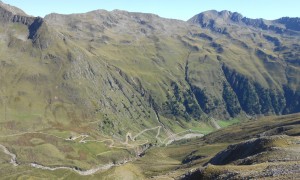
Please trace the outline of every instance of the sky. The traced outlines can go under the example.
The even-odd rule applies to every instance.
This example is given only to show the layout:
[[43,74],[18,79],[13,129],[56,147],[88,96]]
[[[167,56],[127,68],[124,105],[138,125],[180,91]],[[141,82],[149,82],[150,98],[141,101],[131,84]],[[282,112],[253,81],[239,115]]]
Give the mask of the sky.
[[152,13],[167,18],[186,20],[201,12],[214,9],[219,11],[224,10],[229,10],[233,12],[238,12],[247,17],[252,18],[262,18],[270,20],[276,19],[287,16],[292,17],[300,17],[300,0],[72,0],[74,1],[68,0],[2,0],[2,2],[18,7],[30,15],[43,17],[46,15],[54,12],[62,14],[81,13],[99,9],[103,9],[111,11],[115,9],[124,10],[132,12],[137,12]]

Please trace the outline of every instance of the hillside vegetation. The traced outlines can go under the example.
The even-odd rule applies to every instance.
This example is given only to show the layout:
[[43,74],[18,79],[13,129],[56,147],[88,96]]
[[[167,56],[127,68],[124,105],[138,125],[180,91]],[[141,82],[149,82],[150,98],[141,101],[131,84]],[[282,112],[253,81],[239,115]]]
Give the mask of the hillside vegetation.
[[[1,72],[1,110],[2,123],[17,127],[6,127],[7,133],[30,129],[34,131],[50,128],[56,124],[67,129],[70,125],[94,122],[101,133],[123,137],[129,129],[136,133],[146,128],[163,127],[164,136],[168,136],[171,132],[179,132],[197,126],[201,129],[201,121],[215,127],[214,119],[222,120],[260,115],[299,113],[299,66],[298,59],[299,45],[298,21],[285,18],[273,21],[247,19],[236,13],[209,11],[195,16],[187,22],[167,19],[151,14],[133,13],[116,10],[111,12],[99,10],[86,13],[69,15],[51,14],[42,19],[29,16],[2,4],[1,9]],[[44,125],[42,127],[32,126],[32,124]]]
[[[181,167],[182,162],[189,162],[198,151],[187,145],[183,147],[169,145],[177,141],[181,142],[193,138],[199,138],[222,127],[249,120],[255,127],[261,123],[257,118],[269,115],[284,115],[300,112],[300,74],[299,51],[300,53],[299,18],[282,18],[273,21],[246,18],[239,14],[226,11],[209,11],[198,14],[186,22],[178,20],[162,18],[154,14],[136,13],[117,10],[112,11],[98,10],[81,14],[62,15],[53,13],[43,18],[30,16],[18,8],[0,2],[0,140],[2,173],[9,179],[20,175],[27,179],[27,174],[20,173],[34,169],[33,177],[55,178],[64,176],[70,178],[80,175],[93,175],[98,173],[107,177],[113,171],[116,176],[121,177],[123,172],[129,172],[128,177],[137,177],[146,178]],[[256,136],[258,132],[249,125],[250,132],[244,134],[235,129],[231,133],[238,133],[233,135],[217,136],[218,142],[213,137],[223,130],[205,136],[199,144],[212,142],[211,146],[198,147],[208,153],[197,157],[203,161],[226,146],[230,143]],[[288,126],[283,129],[272,129],[272,124],[262,129],[269,135],[285,132],[289,135],[298,135]],[[145,165],[143,159],[150,161],[153,157],[158,156],[152,167],[147,165],[147,172],[141,172]],[[176,154],[171,153],[173,147]],[[11,170],[13,164],[16,168]]]

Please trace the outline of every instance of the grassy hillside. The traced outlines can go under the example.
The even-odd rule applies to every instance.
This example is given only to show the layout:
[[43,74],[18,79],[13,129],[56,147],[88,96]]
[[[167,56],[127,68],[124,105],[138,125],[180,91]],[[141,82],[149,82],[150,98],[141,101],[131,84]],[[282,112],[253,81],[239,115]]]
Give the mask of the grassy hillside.
[[[86,176],[80,175],[74,171],[66,169],[56,170],[52,171],[33,168],[23,162],[21,153],[17,155],[18,162],[23,163],[13,168],[8,162],[10,158],[7,154],[1,154],[3,161],[1,167],[3,178],[40,178],[45,177],[50,178],[79,179],[83,178],[92,179],[97,179],[100,177],[106,179],[113,179],[125,177],[129,179],[160,179],[167,178],[188,179],[193,178],[197,179],[201,178],[229,178],[233,179],[246,178],[273,178],[282,179],[299,177],[299,169],[297,169],[299,162],[299,114],[296,114],[287,116],[263,118],[258,120],[259,123],[248,122],[234,125],[228,127],[200,138],[179,141],[165,147],[153,147],[141,154],[139,158],[128,155],[128,150],[124,151],[122,156],[126,158],[130,162],[105,170],[101,170],[94,174]],[[44,145],[42,138],[37,138],[37,135],[31,135],[30,145],[27,143],[27,147],[31,146],[38,147],[40,150],[34,153],[50,151],[46,155],[51,157],[51,152],[56,154],[56,159],[52,159],[52,163],[47,159],[42,160],[46,156],[41,154],[30,157],[37,158],[41,158],[38,161],[51,167],[72,166],[77,165],[81,167],[92,168],[84,163],[91,155],[85,155],[87,152],[96,154],[92,155],[98,159],[90,159],[89,162],[101,160],[103,163],[107,162],[104,157],[111,158],[122,153],[122,149],[101,147],[99,143],[95,146],[91,141],[84,144],[78,144],[72,141],[56,142],[55,146],[65,150],[59,154],[54,146],[48,145]],[[57,160],[65,155],[73,157],[73,162],[65,159]],[[79,151],[79,155],[73,153],[77,151],[77,147]],[[16,151],[10,148],[11,153]],[[47,149],[42,150],[43,146]],[[28,142],[23,139],[22,142]],[[114,163],[118,163],[117,159]],[[61,164],[56,163],[61,161]]]
[[[73,124],[85,126],[90,123],[94,123],[94,131],[99,131],[103,134],[124,139],[127,133],[137,134],[143,130],[162,126],[161,139],[192,128],[199,129],[203,133],[212,130],[209,126],[216,127],[215,120],[242,119],[246,116],[293,113],[298,111],[298,66],[296,60],[298,36],[285,33],[281,34],[235,23],[223,33],[216,32],[212,29],[201,27],[181,21],[165,19],[152,14],[132,13],[121,11],[110,12],[99,10],[83,14],[64,15],[50,14],[43,19],[11,14],[12,19],[3,19],[1,58],[1,110],[2,122],[11,124],[4,133],[25,131],[21,128],[36,131],[49,128],[57,129],[54,125],[69,129]],[[157,132],[147,131],[141,135],[147,139],[158,140],[152,138]],[[208,17],[216,20],[225,26],[219,17]],[[35,119],[39,127],[30,125]],[[25,21],[13,21],[15,16]],[[11,13],[3,7],[3,13]]]
[[[290,135],[296,135],[297,131],[290,125],[283,130],[272,129],[285,122],[284,118],[273,126],[262,123],[273,123],[272,119],[264,121],[254,121],[257,116],[289,114],[300,111],[299,94],[299,32],[290,25],[296,22],[283,19],[276,21],[261,22],[259,27],[255,20],[234,21],[233,14],[222,12],[208,12],[189,22],[167,19],[152,14],[134,13],[116,10],[111,12],[99,10],[82,14],[63,15],[51,14],[43,18],[31,17],[16,8],[0,3],[0,140],[3,178],[26,178],[30,176],[38,178],[81,178],[80,174],[96,179],[101,176],[109,178],[120,178],[124,172],[133,179],[164,175],[176,177],[186,172],[189,168],[206,162],[214,155],[230,143],[256,136],[259,133],[276,134],[283,131]],[[232,129],[228,135],[224,129],[209,135],[216,129],[250,119],[247,129],[250,131],[246,135],[238,128]],[[209,134],[199,141],[185,142],[192,138],[199,138],[206,134]],[[214,26],[205,23],[215,21]],[[283,23],[290,23],[287,28]],[[173,140],[180,143],[172,144]],[[11,165],[17,165],[12,170]],[[268,28],[263,27],[267,22]]]

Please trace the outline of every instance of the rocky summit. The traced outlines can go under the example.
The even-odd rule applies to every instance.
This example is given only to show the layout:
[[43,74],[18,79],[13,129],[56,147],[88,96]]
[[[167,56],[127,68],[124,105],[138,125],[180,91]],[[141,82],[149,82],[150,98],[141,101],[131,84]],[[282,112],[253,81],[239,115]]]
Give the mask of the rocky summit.
[[[112,11],[98,10],[80,14],[63,15],[52,13],[43,18],[30,16],[21,10],[1,2],[0,7],[0,135],[0,142],[6,155],[14,155],[14,165],[30,164],[40,173],[41,169],[48,170],[69,171],[89,174],[113,167],[132,168],[132,172],[138,169],[132,165],[121,166],[145,154],[146,150],[154,146],[168,145],[175,141],[202,136],[216,129],[245,120],[253,121],[258,117],[273,115],[284,115],[300,112],[300,19],[285,17],[276,20],[250,19],[236,12],[224,11],[207,11],[196,15],[186,22],[178,20],[163,18],[153,14],[137,13],[116,10]],[[103,168],[100,164],[107,164]]]

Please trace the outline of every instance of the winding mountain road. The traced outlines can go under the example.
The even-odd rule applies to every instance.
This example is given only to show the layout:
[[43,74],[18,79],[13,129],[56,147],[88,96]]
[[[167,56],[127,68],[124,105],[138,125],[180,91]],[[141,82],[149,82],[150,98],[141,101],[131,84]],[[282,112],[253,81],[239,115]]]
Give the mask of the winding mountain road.
[[[27,134],[41,134],[51,136],[67,141],[75,141],[79,139],[78,143],[97,142],[101,143],[106,141],[110,141],[112,143],[108,146],[111,148],[118,148],[127,149],[128,147],[133,148],[143,145],[148,143],[148,139],[143,142],[133,144],[129,144],[129,139],[132,141],[136,141],[137,138],[143,134],[148,131],[152,131],[158,129],[155,138],[162,144],[169,145],[174,141],[196,137],[202,137],[204,134],[196,133],[190,133],[180,136],[178,135],[188,132],[192,132],[192,130],[189,130],[174,134],[173,133],[163,140],[163,141],[159,138],[161,131],[162,126],[156,126],[158,127],[148,128],[141,131],[134,136],[129,132],[126,134],[125,141],[120,143],[125,145],[125,147],[114,146],[115,140],[111,139],[97,140],[86,140],[91,136],[84,134],[73,137],[67,138],[61,137],[51,134],[40,132],[27,132],[2,136],[1,137],[8,137],[21,136]],[[34,168],[53,171],[61,169],[65,169],[73,171],[83,176],[92,175],[100,171],[107,170],[113,167],[120,166],[129,162],[135,161],[138,157],[130,159],[126,159],[118,163],[110,163],[102,165],[86,170],[81,170],[77,168],[73,167],[64,166],[52,167],[46,166],[33,162],[28,165]],[[17,160],[17,155],[9,151],[4,145],[0,144],[0,149],[7,155],[11,157],[10,163],[14,166],[20,165]],[[97,155],[103,154],[102,152]]]

